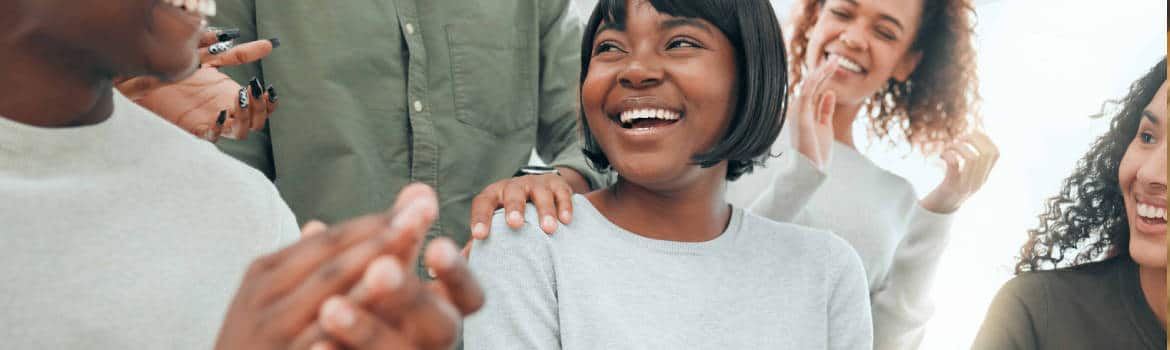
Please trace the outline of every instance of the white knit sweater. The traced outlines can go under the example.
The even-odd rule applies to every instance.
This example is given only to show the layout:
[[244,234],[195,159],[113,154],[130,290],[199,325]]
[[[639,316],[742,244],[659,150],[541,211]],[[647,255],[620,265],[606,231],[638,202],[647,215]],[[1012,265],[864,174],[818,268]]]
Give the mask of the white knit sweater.
[[790,147],[787,139],[783,138],[773,147],[772,154],[782,154],[777,158],[769,159],[767,166],[729,184],[728,199],[733,205],[749,208],[751,212],[782,222],[791,222],[831,231],[848,241],[861,257],[869,281],[874,325],[875,350],[917,348],[923,336],[925,325],[933,313],[933,306],[928,297],[940,256],[947,244],[952,215],[933,213],[921,207],[912,187],[908,181],[879,167],[854,149],[834,142],[832,159],[824,171],[816,169],[809,159]]

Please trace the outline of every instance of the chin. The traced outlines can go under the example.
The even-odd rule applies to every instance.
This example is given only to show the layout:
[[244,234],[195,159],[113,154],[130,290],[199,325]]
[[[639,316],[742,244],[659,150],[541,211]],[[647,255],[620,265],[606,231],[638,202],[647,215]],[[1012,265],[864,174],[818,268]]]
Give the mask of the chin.
[[147,75],[153,76],[165,82],[177,81],[186,78],[195,72],[199,68],[198,56],[192,53],[189,59],[174,59],[162,60],[165,62],[153,61],[147,70]]
[[1135,232],[1131,234],[1131,238],[1129,246],[1130,254],[1134,261],[1143,267],[1165,269],[1167,266],[1167,252],[1165,242],[1157,242],[1151,237],[1141,235]]

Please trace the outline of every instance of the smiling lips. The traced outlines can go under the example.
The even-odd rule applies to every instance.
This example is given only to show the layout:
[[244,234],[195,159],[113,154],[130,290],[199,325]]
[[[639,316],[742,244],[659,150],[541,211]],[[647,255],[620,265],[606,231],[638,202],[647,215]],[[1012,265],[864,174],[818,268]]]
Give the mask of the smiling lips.
[[641,128],[649,128],[671,124],[682,118],[680,113],[665,109],[648,109],[634,109],[625,111],[620,114],[619,119],[622,127],[628,129],[636,127]]
[[170,5],[192,14],[197,14],[204,17],[213,17],[216,13],[216,4],[215,0],[162,0],[163,3]]
[[1142,219],[1154,224],[1166,224],[1166,209],[1139,202],[1136,204],[1136,214]]
[[854,73],[860,74],[864,74],[868,71],[855,61],[849,58],[833,53],[826,53],[825,58],[827,60],[836,57],[838,62],[839,67]]

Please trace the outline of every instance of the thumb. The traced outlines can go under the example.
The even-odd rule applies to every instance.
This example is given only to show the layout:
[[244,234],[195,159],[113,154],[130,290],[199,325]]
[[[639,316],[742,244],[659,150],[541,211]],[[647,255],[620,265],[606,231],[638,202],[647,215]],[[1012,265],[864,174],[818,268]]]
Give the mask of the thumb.
[[956,152],[950,149],[947,149],[942,153],[941,158],[945,161],[946,165],[946,170],[945,179],[957,180],[960,175],[959,158]]

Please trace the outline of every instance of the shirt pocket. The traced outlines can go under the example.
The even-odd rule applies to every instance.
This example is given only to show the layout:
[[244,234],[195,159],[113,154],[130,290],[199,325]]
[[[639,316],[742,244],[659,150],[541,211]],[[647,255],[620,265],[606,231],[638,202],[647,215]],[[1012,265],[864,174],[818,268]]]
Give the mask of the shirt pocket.
[[450,53],[453,95],[456,118],[462,123],[499,135],[527,128],[536,124],[536,101],[539,91],[536,81],[538,66],[533,64],[536,59],[532,49],[535,45],[528,42],[526,33],[516,28],[505,27],[494,28],[481,25],[472,26],[451,24],[446,27]]

